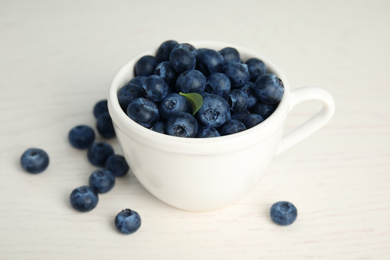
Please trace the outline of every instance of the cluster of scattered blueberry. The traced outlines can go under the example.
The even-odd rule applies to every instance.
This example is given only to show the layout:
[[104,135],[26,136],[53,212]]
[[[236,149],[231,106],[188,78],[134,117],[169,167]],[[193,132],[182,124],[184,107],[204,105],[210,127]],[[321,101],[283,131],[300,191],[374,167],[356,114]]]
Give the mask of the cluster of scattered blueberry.
[[[214,137],[232,134],[248,129],[262,122],[273,113],[284,94],[284,87],[282,82],[275,74],[267,72],[266,66],[262,60],[255,58],[250,58],[244,64],[237,49],[229,46],[218,51],[206,48],[196,48],[188,43],[179,43],[173,40],[169,40],[162,43],[157,50],[156,55],[145,55],[136,62],[134,70],[136,76],[118,90],[118,99],[121,107],[128,116],[140,125],[158,132],[179,137]],[[197,93],[200,102],[195,102],[189,93]],[[193,104],[200,103],[200,107]]]

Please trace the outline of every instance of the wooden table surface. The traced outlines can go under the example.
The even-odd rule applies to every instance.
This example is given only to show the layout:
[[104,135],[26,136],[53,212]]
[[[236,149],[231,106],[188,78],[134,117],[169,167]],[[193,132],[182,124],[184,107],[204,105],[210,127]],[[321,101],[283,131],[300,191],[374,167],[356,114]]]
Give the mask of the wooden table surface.
[[[21,1],[1,0],[0,8],[0,259],[203,259],[390,259],[390,87],[388,81],[390,66],[390,1],[138,1]],[[68,130],[78,124],[96,125],[91,111],[96,101],[107,98],[108,86],[115,73],[127,60],[169,39],[185,42],[192,40],[219,40],[245,46],[262,53],[276,63],[285,73],[293,89],[307,85],[319,86],[329,91],[336,99],[336,112],[333,119],[321,130],[275,159],[253,191],[231,207],[211,212],[188,212],[173,208],[161,202],[144,189],[131,172],[125,177],[118,180],[113,190],[101,196],[98,206],[91,212],[82,214],[72,209],[69,202],[69,194],[76,187],[87,184],[89,175],[95,168],[86,160],[86,152],[73,149],[67,141]],[[38,147],[47,151],[51,159],[49,168],[40,175],[25,174],[20,165],[20,156],[28,147]],[[268,213],[271,205],[278,200],[289,200],[297,206],[300,215],[292,226],[282,227],[272,223]],[[127,236],[117,233],[113,223],[115,215],[124,208],[132,208],[142,216],[142,226],[137,233]],[[290,129],[298,125],[319,107],[315,102],[306,102],[291,112],[285,128]],[[117,140],[108,140],[118,154],[122,152]]]

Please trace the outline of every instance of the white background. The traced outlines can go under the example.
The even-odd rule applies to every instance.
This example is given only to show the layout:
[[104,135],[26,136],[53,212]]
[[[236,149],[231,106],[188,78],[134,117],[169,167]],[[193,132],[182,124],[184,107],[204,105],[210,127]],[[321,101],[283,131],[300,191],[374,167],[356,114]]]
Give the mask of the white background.
[[[22,1],[0,0],[0,259],[249,259],[390,259],[390,102],[389,70],[390,50],[390,3],[386,1],[43,1]],[[284,72],[293,88],[308,85],[323,87],[336,98],[336,113],[331,122],[312,136],[275,159],[265,175],[252,192],[234,205],[218,211],[198,213],[179,210],[164,204],[148,193],[131,173],[118,180],[113,190],[101,196],[98,206],[91,212],[82,214],[71,209],[68,196],[74,188],[86,184],[90,174],[95,168],[87,161],[85,151],[74,150],[67,142],[67,135],[70,128],[78,124],[96,125],[91,110],[97,101],[106,98],[110,81],[117,70],[128,60],[168,39],[184,42],[192,40],[219,40],[245,46],[263,54],[275,62]],[[51,160],[49,168],[43,174],[31,175],[22,171],[19,161],[21,154],[29,147],[40,147],[48,152]],[[272,223],[268,213],[270,206],[278,200],[289,200],[298,207],[298,220],[291,226],[281,227]],[[125,236],[116,231],[113,223],[115,215],[124,208],[135,209],[142,217],[142,226],[136,234]],[[290,129],[298,125],[318,108],[317,104],[309,102],[298,107],[290,114],[286,127]],[[122,153],[116,140],[109,140],[116,152]]]

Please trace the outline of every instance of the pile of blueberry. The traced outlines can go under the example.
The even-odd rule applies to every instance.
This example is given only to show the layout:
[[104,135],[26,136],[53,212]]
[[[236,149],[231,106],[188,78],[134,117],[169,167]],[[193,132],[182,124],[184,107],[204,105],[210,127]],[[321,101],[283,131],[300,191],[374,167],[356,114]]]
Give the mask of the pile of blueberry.
[[196,137],[200,138],[215,137],[233,134],[255,126],[263,121],[273,113],[284,94],[284,87],[282,81],[274,74],[267,72],[266,66],[262,60],[255,58],[251,58],[243,62],[237,49],[230,47],[226,47],[218,51],[206,48],[196,48],[188,43],[179,43],[173,40],[167,40],[160,45],[155,55],[145,55],[136,62],[134,70],[135,77],[118,90],[118,100],[121,107],[126,114],[137,123],[152,130],[165,134],[182,137]]

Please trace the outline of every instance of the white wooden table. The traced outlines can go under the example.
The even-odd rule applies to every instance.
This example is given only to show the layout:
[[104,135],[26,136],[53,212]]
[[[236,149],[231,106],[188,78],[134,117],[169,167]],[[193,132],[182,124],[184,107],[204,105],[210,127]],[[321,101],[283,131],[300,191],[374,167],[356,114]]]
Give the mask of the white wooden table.
[[[95,1],[3,1],[0,7],[0,259],[246,259],[390,259],[390,101],[389,73],[390,67],[390,5],[388,1]],[[68,196],[74,188],[85,184],[94,167],[87,161],[85,152],[72,149],[66,139],[70,128],[80,123],[96,125],[91,110],[97,101],[106,98],[109,84],[114,74],[127,60],[168,39],[174,39],[183,42],[191,40],[218,40],[246,46],[262,53],[276,62],[285,73],[294,89],[308,84],[323,87],[335,96],[337,112],[331,122],[312,136],[275,159],[265,175],[252,192],[234,205],[218,211],[199,213],[182,211],[166,205],[155,198],[142,187],[132,173],[117,181],[115,188],[107,194],[101,195],[98,206],[91,212],[83,214],[71,209]],[[31,175],[22,171],[19,161],[21,155],[28,147],[40,147],[48,152],[51,160],[49,168],[43,174]],[[289,200],[297,206],[300,215],[292,226],[282,227],[273,224],[268,213],[270,206],[278,200]],[[135,209],[142,217],[142,228],[136,233],[125,237],[116,231],[113,222],[115,215],[124,208]],[[291,113],[286,128],[292,128],[312,114],[317,105],[309,102],[298,107]],[[116,140],[109,140],[116,152],[122,153]]]

